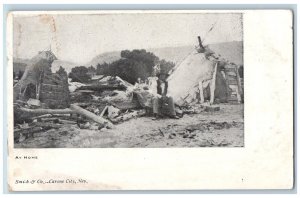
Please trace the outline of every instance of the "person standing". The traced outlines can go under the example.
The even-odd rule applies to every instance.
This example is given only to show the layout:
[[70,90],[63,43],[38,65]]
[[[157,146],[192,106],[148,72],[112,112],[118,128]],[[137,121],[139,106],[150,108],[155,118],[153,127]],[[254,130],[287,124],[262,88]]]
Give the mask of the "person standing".
[[153,113],[154,117],[153,120],[157,119],[159,116],[163,116],[165,115],[175,119],[179,119],[178,115],[177,117],[176,114],[175,109],[175,105],[172,97],[171,96],[167,96],[168,88],[168,84],[167,80],[168,74],[159,72],[157,76],[158,77],[157,82],[157,93],[158,95],[153,98]]

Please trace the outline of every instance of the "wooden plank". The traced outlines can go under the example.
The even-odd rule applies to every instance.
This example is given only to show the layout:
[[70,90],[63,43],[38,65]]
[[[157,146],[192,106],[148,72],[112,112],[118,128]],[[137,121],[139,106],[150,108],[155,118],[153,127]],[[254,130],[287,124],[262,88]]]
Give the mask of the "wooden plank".
[[105,106],[105,107],[102,111],[100,115],[100,117],[104,117],[103,116],[107,110],[108,108],[108,106]]
[[217,71],[218,63],[216,63],[214,71],[213,78],[210,85],[210,104],[213,104],[214,102],[214,95],[215,89],[216,79],[216,75]]
[[237,83],[238,87],[237,96],[238,102],[241,103],[241,97],[242,89],[241,80],[239,75],[238,68],[236,68],[237,78]]
[[199,83],[200,100],[201,105],[203,102],[204,104],[204,97],[203,84],[201,80]]

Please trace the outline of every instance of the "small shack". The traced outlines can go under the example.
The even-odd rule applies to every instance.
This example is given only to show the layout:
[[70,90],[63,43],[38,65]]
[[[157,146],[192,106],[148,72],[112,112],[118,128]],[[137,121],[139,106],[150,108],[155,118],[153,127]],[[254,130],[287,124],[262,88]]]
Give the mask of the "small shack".
[[23,75],[19,82],[14,85],[14,102],[20,100],[25,102],[30,99],[34,99],[39,100],[41,104],[49,108],[64,108],[68,107],[70,103],[70,99],[68,85],[68,80],[67,73],[61,68],[56,73],[52,73],[51,68],[52,63],[57,59],[55,55],[50,51],[40,51],[36,56],[32,58],[27,66]]

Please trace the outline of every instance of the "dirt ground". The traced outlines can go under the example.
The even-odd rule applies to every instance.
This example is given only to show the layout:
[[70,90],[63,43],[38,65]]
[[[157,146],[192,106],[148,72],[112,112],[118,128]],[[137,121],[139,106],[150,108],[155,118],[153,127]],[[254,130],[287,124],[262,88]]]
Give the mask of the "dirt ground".
[[161,147],[244,147],[244,118],[243,116],[244,108],[242,104],[220,104],[220,111],[212,112],[202,112],[198,114],[187,114],[178,120],[166,118],[153,121],[151,117],[139,117],[116,125],[116,129],[95,130],[81,129],[76,125],[63,125],[58,129],[51,129],[45,132],[36,133],[31,137],[19,143],[15,143],[15,148],[95,148],[116,147],[131,148],[135,147],[139,148],[150,147],[148,148]]

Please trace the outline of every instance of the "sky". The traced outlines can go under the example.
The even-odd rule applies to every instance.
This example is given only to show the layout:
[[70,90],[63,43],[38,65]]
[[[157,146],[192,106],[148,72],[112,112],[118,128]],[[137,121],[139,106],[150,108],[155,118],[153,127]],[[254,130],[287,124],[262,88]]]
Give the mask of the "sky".
[[[128,50],[179,46],[190,45],[198,45],[197,36],[201,36],[204,40],[204,44],[208,44],[221,42],[242,41],[243,37],[242,30],[242,15],[237,13],[232,14],[228,13],[207,14],[201,13],[176,14],[172,13],[165,14],[157,13],[146,13],[107,14],[59,14],[35,15],[31,16],[23,15],[15,15],[13,22],[13,28],[14,57],[29,59],[36,55],[39,51],[51,49],[56,56],[61,60],[84,64],[90,61],[96,56],[102,53],[127,49]],[[215,24],[213,29],[208,33],[206,32]]]

